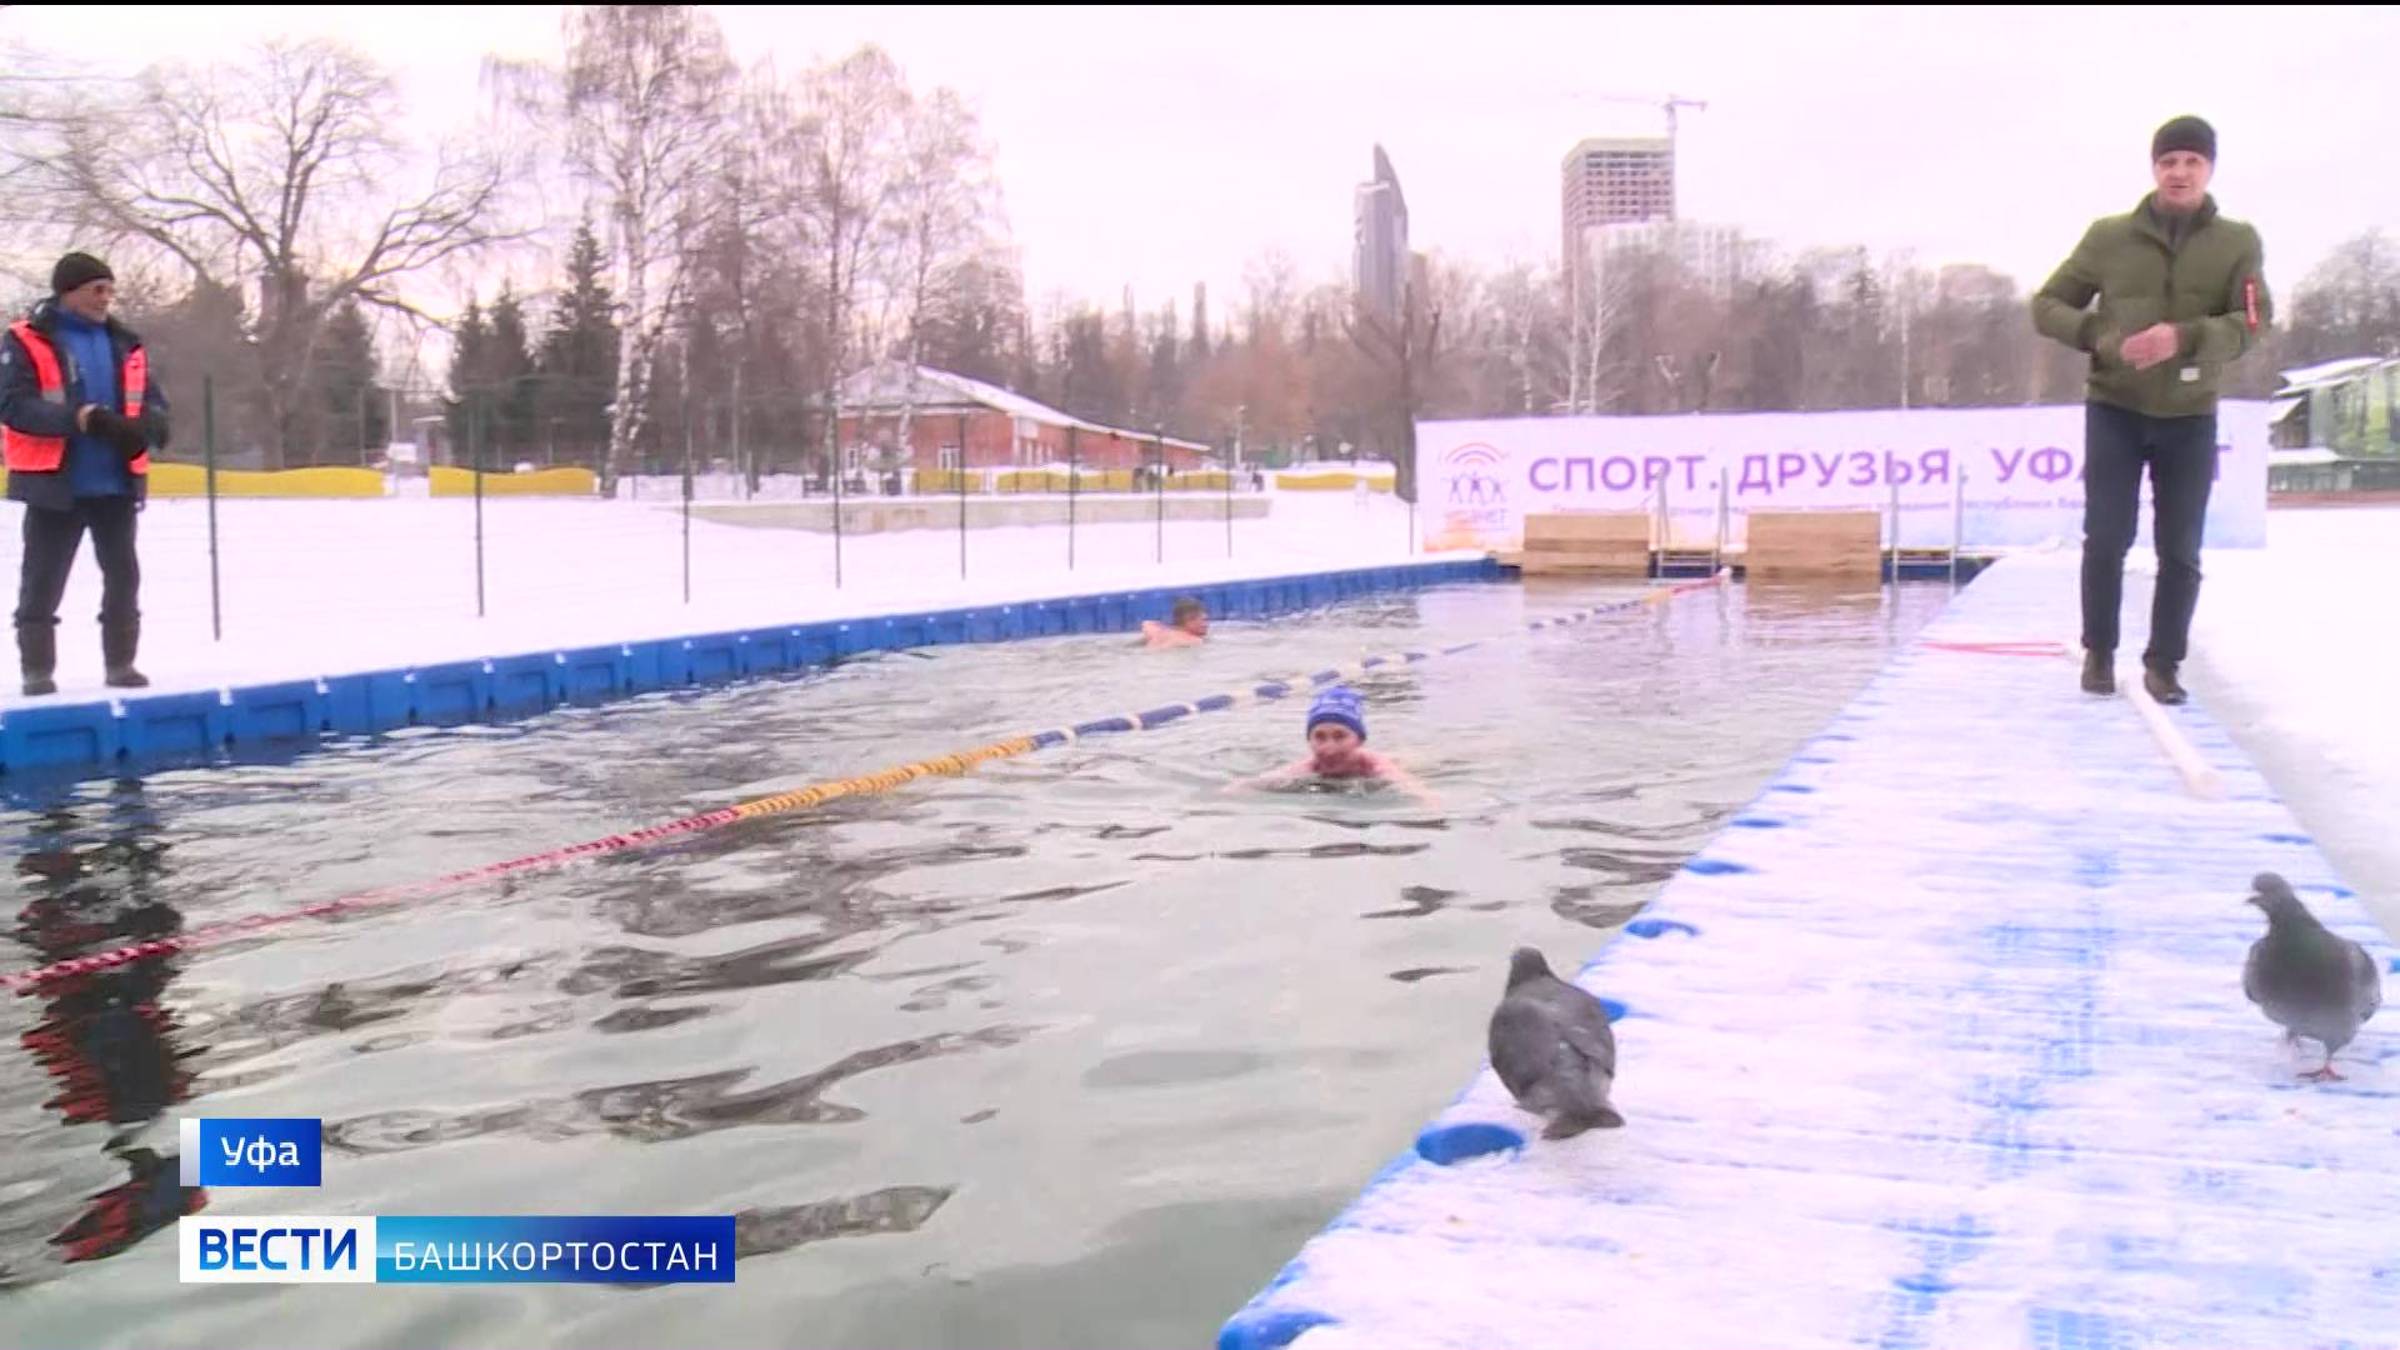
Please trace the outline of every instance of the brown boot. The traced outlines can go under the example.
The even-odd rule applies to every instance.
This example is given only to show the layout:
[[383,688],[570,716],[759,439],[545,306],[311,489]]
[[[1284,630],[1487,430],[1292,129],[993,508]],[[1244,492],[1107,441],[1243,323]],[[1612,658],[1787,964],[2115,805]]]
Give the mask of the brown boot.
[[2145,690],[2152,699],[2163,706],[2176,706],[2188,702],[2188,694],[2179,683],[2174,667],[2145,664],[2143,681]]
[[144,688],[151,683],[133,665],[139,644],[140,622],[136,620],[103,621],[102,630],[106,685],[117,688]]
[[2087,651],[2081,678],[2082,689],[2089,694],[2108,696],[2117,692],[2112,653]]
[[54,677],[56,660],[56,630],[54,624],[18,625],[17,637],[20,650],[23,692],[28,698],[56,694],[57,688]]

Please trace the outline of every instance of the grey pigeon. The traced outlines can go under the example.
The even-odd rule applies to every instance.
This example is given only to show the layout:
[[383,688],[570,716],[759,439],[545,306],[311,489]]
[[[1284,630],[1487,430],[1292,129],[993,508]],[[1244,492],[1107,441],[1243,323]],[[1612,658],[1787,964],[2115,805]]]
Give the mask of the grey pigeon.
[[2343,1078],[2332,1066],[2333,1055],[2349,1043],[2380,1005],[2380,974],[2374,958],[2359,944],[2332,933],[2304,906],[2283,877],[2263,872],[2253,880],[2254,893],[2247,900],[2266,914],[2269,932],[2250,947],[2243,978],[2244,993],[2273,1021],[2286,1029],[2286,1041],[2296,1044],[2302,1037],[2318,1041],[2326,1049],[2323,1067],[2300,1075],[2316,1082]]
[[1506,991],[1489,1024],[1488,1049],[1494,1071],[1522,1108],[1548,1119],[1544,1138],[1562,1140],[1594,1127],[1615,1128],[1626,1122],[1609,1103],[1617,1052],[1607,1012],[1595,997],[1553,975],[1540,951],[1527,947],[1514,951]]

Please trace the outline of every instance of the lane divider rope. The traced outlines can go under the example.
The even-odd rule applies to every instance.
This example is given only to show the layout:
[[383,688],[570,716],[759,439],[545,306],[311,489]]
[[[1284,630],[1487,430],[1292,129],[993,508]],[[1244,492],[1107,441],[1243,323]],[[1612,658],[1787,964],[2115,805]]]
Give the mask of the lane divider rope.
[[1928,640],[1921,644],[1928,649],[1955,653],[2049,657],[2067,656],[2072,654],[2059,643],[2043,641],[2001,642],[1951,642]]
[[[220,943],[304,920],[321,919],[426,898],[474,883],[521,875],[725,827],[739,822],[811,809],[842,798],[881,795],[925,777],[960,777],[980,765],[1070,743],[1091,736],[1149,730],[1190,716],[1280,699],[1390,666],[1411,664],[1467,651],[1499,639],[1479,639],[1431,651],[1420,650],[1371,656],[1339,666],[1190,701],[1019,736],[861,776],[832,780],[655,825],[404,885],[379,888],[305,906],[204,925],[181,933],[0,975],[0,990],[28,991],[41,985]],[[1680,595],[1721,585],[1730,573],[1722,570],[1705,580],[1655,588],[1639,596],[1530,622],[1522,632],[1535,633],[1660,604]]]
[[2123,682],[2125,695],[2133,705],[2160,749],[2175,768],[2189,794],[2202,800],[2215,801],[2224,799],[2229,792],[2221,772],[2213,767],[2174,723],[2168,713],[2149,694],[2139,676]]
[[[2176,726],[2166,710],[2151,698],[2139,678],[2126,679],[2120,670],[2118,684],[2190,795],[2205,800],[2222,800],[2229,792],[2223,777]],[[1924,641],[1920,644],[1929,650],[1990,655],[2014,655],[2076,659],[2081,645],[2054,640],[1971,642]]]

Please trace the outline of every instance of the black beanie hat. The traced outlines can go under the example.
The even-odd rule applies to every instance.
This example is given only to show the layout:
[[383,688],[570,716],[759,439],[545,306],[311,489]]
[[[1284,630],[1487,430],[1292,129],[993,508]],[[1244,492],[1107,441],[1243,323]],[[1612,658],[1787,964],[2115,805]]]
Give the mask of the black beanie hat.
[[54,268],[52,279],[53,292],[62,296],[96,280],[114,280],[113,273],[104,262],[88,254],[77,252],[71,252],[62,257]]
[[2196,153],[2213,163],[2216,159],[2216,133],[2207,122],[2196,116],[2185,115],[2174,118],[2160,127],[2153,137],[2153,163],[2172,152],[2185,151]]

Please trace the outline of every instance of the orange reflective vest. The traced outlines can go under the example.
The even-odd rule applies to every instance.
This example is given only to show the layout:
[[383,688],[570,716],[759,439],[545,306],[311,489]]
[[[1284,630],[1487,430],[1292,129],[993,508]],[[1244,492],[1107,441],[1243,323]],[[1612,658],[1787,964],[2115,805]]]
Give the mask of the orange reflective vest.
[[[64,466],[68,438],[33,435],[0,425],[0,456],[9,472],[57,472]],[[12,324],[8,331],[19,340],[32,362],[42,401],[56,404],[67,402],[63,367],[50,340],[25,319]],[[131,419],[139,419],[146,390],[147,350],[137,346],[126,355],[118,384],[123,394],[122,414]],[[147,451],[128,461],[128,468],[135,475],[146,475],[151,462]]]

